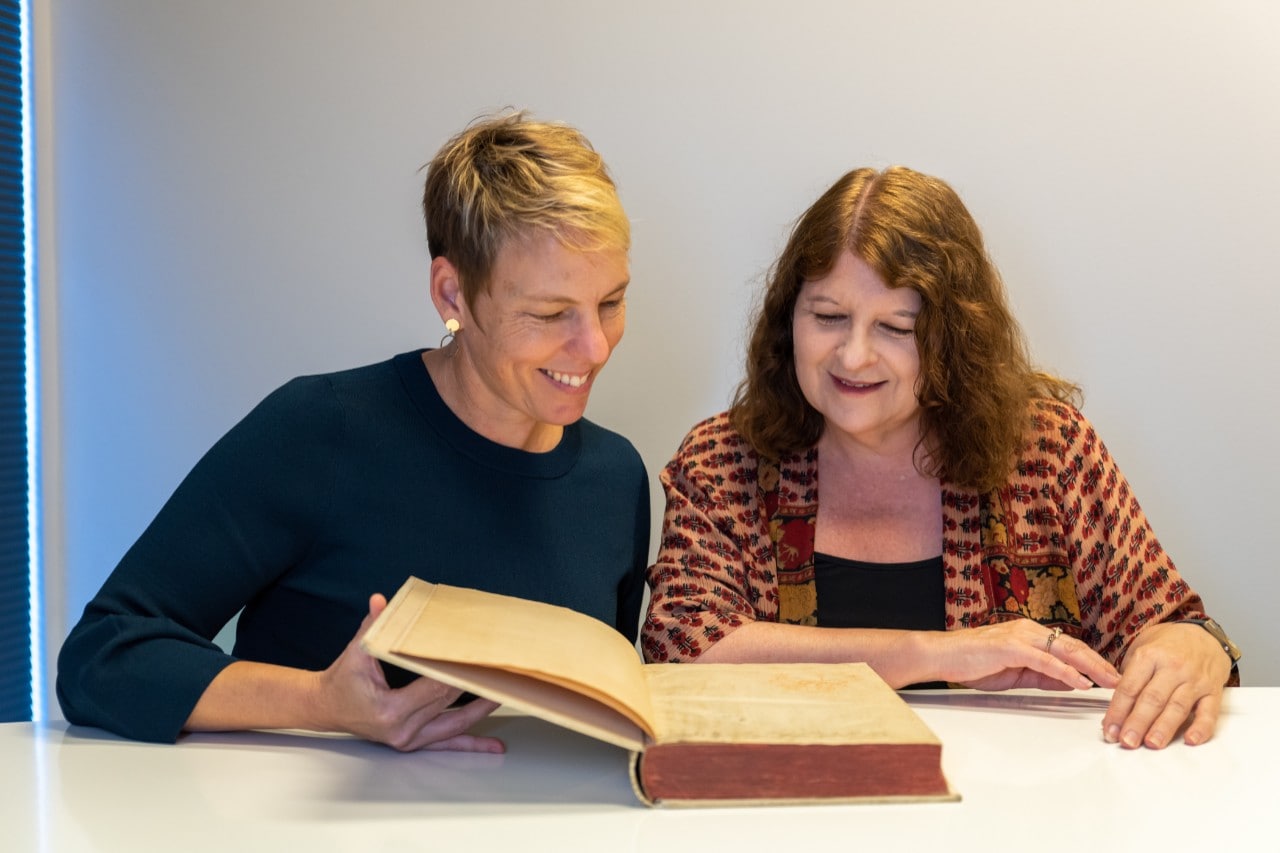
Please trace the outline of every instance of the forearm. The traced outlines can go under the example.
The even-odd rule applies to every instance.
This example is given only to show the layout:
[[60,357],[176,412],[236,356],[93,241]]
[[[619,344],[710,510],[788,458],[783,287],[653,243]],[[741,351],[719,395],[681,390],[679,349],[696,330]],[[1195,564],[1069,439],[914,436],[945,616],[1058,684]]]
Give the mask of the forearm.
[[232,731],[252,729],[277,729],[294,728],[318,731],[336,731],[335,723],[328,717],[327,704],[321,700],[321,673],[281,666],[247,661],[237,661],[224,668],[210,683],[196,704],[183,727],[185,731]]
[[1084,643],[1068,636],[1053,644],[1058,636],[1030,619],[1016,619],[977,628],[952,631],[911,631],[880,629],[824,628],[756,621],[735,629],[696,659],[708,662],[865,662],[894,689],[931,681],[954,682],[982,689],[1000,690],[1015,687],[1035,687],[1043,689],[1087,689],[1095,683],[1105,687],[1115,686],[1120,675]]
[[704,651],[696,660],[707,663],[784,662],[813,662],[822,663],[865,662],[894,689],[911,684],[940,679],[939,654],[932,648],[944,638],[943,632],[911,631],[887,629],[827,628],[758,621],[741,625]]

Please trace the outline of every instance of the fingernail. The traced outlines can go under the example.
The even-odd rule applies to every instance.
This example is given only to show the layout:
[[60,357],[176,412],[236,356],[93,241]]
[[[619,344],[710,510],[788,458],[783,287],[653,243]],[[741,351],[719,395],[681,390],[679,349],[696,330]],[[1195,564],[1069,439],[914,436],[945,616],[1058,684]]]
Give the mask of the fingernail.
[[1163,747],[1165,743],[1163,736],[1157,733],[1153,733],[1148,735],[1146,743],[1149,748],[1155,749],[1159,749]]
[[1138,735],[1135,731],[1130,730],[1124,733],[1122,741],[1124,745],[1129,748],[1137,748],[1140,744],[1140,739]]
[[1120,728],[1118,724],[1111,724],[1105,728],[1104,738],[1109,743],[1116,743],[1118,739]]

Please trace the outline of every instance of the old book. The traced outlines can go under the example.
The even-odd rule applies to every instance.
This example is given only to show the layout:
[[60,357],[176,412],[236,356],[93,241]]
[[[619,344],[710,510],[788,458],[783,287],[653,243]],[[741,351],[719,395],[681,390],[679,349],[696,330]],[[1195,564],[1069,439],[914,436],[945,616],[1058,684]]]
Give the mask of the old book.
[[643,664],[633,646],[613,628],[593,618],[562,607],[409,578],[363,638],[363,647],[377,658],[631,751],[632,786],[646,804],[695,805],[835,801],[958,800],[941,772],[941,742],[894,691],[864,664]]

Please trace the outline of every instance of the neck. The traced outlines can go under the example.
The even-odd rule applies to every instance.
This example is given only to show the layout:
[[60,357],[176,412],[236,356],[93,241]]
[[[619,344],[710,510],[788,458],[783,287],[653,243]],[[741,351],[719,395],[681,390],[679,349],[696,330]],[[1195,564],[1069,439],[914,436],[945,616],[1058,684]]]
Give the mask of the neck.
[[464,349],[455,343],[447,348],[423,352],[422,360],[441,398],[449,409],[471,430],[495,443],[529,452],[539,453],[553,450],[563,437],[563,426],[539,422],[511,411],[486,390]]
[[904,480],[911,478],[935,479],[921,474],[919,470],[925,452],[921,447],[918,432],[900,431],[880,442],[872,443],[855,440],[839,430],[826,429],[818,441],[819,458],[835,469],[877,479]]

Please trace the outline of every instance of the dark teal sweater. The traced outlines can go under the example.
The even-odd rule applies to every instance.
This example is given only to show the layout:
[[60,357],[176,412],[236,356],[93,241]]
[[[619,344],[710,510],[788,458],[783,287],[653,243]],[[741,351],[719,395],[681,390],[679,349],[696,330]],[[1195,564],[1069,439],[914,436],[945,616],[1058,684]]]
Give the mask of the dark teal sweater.
[[[566,428],[560,445],[539,455],[496,444],[471,431],[444,405],[416,351],[381,363],[338,373],[295,379],[274,392],[207,452],[114,570],[63,645],[58,661],[57,694],[67,720],[143,740],[173,741],[211,679],[235,658],[316,670],[328,667],[354,635],[374,591],[391,596],[408,576],[560,604],[599,618],[635,640],[649,540],[648,480],[641,460],[629,441],[584,419]],[[233,656],[226,655],[210,640],[242,608]]]

